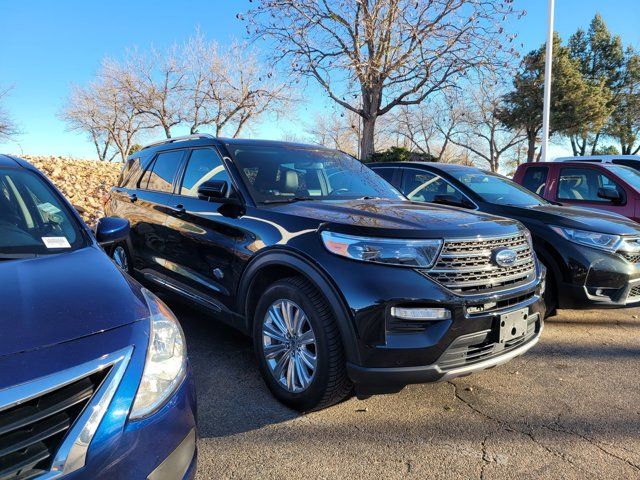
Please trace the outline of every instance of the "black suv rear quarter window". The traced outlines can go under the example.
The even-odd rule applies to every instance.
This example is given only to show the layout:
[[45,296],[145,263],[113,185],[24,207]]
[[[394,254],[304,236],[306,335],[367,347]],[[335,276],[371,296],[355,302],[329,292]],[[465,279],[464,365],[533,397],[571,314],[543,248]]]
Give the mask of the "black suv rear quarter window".
[[529,190],[541,196],[545,195],[544,194],[547,180],[548,171],[548,167],[530,167],[525,170],[523,178],[522,185]]
[[155,191],[172,193],[173,189],[173,185],[184,151],[182,150],[177,150],[159,154],[143,176],[139,184],[140,188]]

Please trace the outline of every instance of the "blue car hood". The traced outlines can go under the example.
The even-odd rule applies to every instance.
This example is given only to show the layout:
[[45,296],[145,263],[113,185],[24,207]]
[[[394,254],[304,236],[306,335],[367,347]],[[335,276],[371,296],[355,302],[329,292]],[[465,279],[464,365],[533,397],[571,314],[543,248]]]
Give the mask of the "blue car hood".
[[115,328],[145,318],[149,313],[137,283],[128,277],[115,266],[102,250],[94,245],[74,252],[21,260],[0,261],[0,356],[42,348]]

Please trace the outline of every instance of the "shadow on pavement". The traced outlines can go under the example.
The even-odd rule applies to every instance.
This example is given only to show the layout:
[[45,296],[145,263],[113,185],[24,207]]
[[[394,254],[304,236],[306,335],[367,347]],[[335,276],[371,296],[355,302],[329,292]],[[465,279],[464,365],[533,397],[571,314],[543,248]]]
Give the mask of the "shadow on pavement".
[[282,422],[297,417],[298,413],[283,406],[271,394],[260,376],[253,351],[251,339],[231,328],[207,316],[204,313],[167,298],[167,302],[179,319],[186,335],[189,357],[195,376],[198,405],[199,438],[228,436],[261,428],[266,425]]
[[632,320],[612,318],[603,320],[593,320],[589,319],[585,320],[581,319],[570,319],[555,317],[545,319],[545,323],[565,326],[590,327],[602,327],[621,326],[635,328],[640,328],[640,320],[636,319],[630,319]]

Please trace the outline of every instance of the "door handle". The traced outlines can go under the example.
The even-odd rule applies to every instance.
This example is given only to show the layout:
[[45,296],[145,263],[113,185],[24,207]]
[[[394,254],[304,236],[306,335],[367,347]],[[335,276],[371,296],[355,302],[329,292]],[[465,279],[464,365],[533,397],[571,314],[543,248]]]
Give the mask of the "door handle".
[[138,198],[136,194],[134,193],[130,194],[129,193],[128,197],[130,201],[131,202],[133,203],[137,201]]
[[186,210],[182,204],[178,204],[173,207],[170,207],[170,208],[175,214],[179,216],[185,214],[186,212]]

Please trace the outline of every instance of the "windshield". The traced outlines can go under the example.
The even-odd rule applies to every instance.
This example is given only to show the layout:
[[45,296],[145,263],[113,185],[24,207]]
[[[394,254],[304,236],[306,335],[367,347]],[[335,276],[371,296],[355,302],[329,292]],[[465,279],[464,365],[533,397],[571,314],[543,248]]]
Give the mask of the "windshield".
[[35,173],[20,169],[0,169],[0,259],[20,258],[69,251],[80,247],[84,242],[78,223],[50,186]]
[[230,149],[243,179],[255,201],[262,204],[307,200],[337,200],[367,198],[377,198],[398,199],[404,197],[382,178],[356,159],[338,151],[288,146],[231,145]]
[[630,185],[636,190],[640,191],[640,172],[630,167],[617,165],[615,166],[610,166],[607,168],[617,176],[622,179]]
[[451,170],[450,174],[487,202],[500,205],[527,207],[546,204],[547,202],[540,197],[514,182],[496,174],[481,171],[475,172],[471,172],[463,170]]

